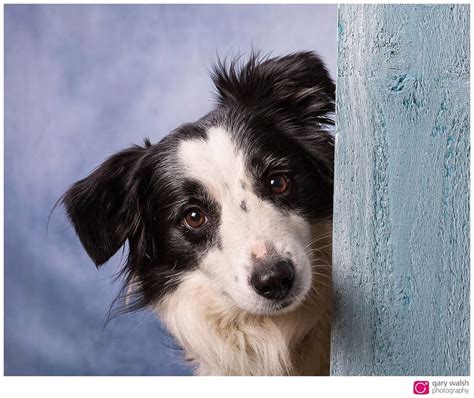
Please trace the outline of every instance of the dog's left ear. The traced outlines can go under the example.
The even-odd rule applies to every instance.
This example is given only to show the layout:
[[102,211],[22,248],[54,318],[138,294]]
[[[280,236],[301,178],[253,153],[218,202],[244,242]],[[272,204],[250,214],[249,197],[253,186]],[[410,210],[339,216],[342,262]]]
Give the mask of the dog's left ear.
[[81,242],[87,252],[97,266],[101,265],[117,252],[136,227],[136,220],[138,219],[137,184],[136,170],[140,161],[144,156],[146,148],[135,146],[117,153],[109,158],[87,177],[77,182],[64,194],[62,202]]

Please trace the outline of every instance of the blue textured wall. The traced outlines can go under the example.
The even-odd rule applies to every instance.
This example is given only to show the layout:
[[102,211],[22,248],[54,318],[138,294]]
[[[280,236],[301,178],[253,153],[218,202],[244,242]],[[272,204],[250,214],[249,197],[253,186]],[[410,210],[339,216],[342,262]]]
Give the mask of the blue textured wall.
[[337,102],[337,131],[334,240],[334,319],[332,341],[332,375],[467,375],[469,371],[469,66],[469,5],[344,5],[339,8],[339,43]]

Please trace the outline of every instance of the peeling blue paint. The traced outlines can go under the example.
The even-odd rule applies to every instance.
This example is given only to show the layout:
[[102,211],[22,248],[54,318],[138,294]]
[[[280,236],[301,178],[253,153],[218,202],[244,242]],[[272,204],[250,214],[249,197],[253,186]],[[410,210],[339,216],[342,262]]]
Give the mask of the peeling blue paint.
[[389,89],[394,92],[399,92],[403,90],[404,86],[403,82],[404,82],[407,76],[407,74],[403,74],[395,77],[396,81],[396,83]]
[[339,22],[338,25],[338,33],[341,34],[344,32],[344,28],[342,24],[342,23]]

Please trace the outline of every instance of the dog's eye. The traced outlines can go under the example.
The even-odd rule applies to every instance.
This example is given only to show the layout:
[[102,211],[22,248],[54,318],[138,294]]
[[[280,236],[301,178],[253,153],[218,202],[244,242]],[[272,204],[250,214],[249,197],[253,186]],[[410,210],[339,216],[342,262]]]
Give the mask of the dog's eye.
[[288,179],[285,175],[281,174],[275,174],[270,176],[268,181],[271,191],[276,194],[281,194],[285,192],[288,188],[289,184],[289,180]]
[[185,214],[184,217],[184,223],[187,228],[192,229],[196,229],[200,228],[206,224],[207,222],[207,218],[205,214],[201,209],[194,207],[195,208],[188,209]]

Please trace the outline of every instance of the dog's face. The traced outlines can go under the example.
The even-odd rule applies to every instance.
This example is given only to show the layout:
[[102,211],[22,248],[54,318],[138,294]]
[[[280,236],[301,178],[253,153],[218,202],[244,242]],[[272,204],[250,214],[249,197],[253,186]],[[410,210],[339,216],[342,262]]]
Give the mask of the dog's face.
[[323,128],[331,122],[330,115],[334,110],[334,86],[319,59],[310,53],[299,53],[291,56],[258,62],[255,57],[238,72],[233,65],[228,71],[222,66],[216,67],[214,78],[220,97],[218,108],[197,122],[181,126],[157,144],[130,148],[111,157],[89,176],[75,184],[65,195],[64,202],[71,220],[84,246],[97,265],[103,264],[128,240],[129,256],[123,272],[134,296],[130,309],[157,303],[172,292],[184,279],[197,278],[234,306],[255,314],[269,314],[288,310],[298,305],[309,291],[312,282],[311,245],[311,226],[332,216],[333,139]]

